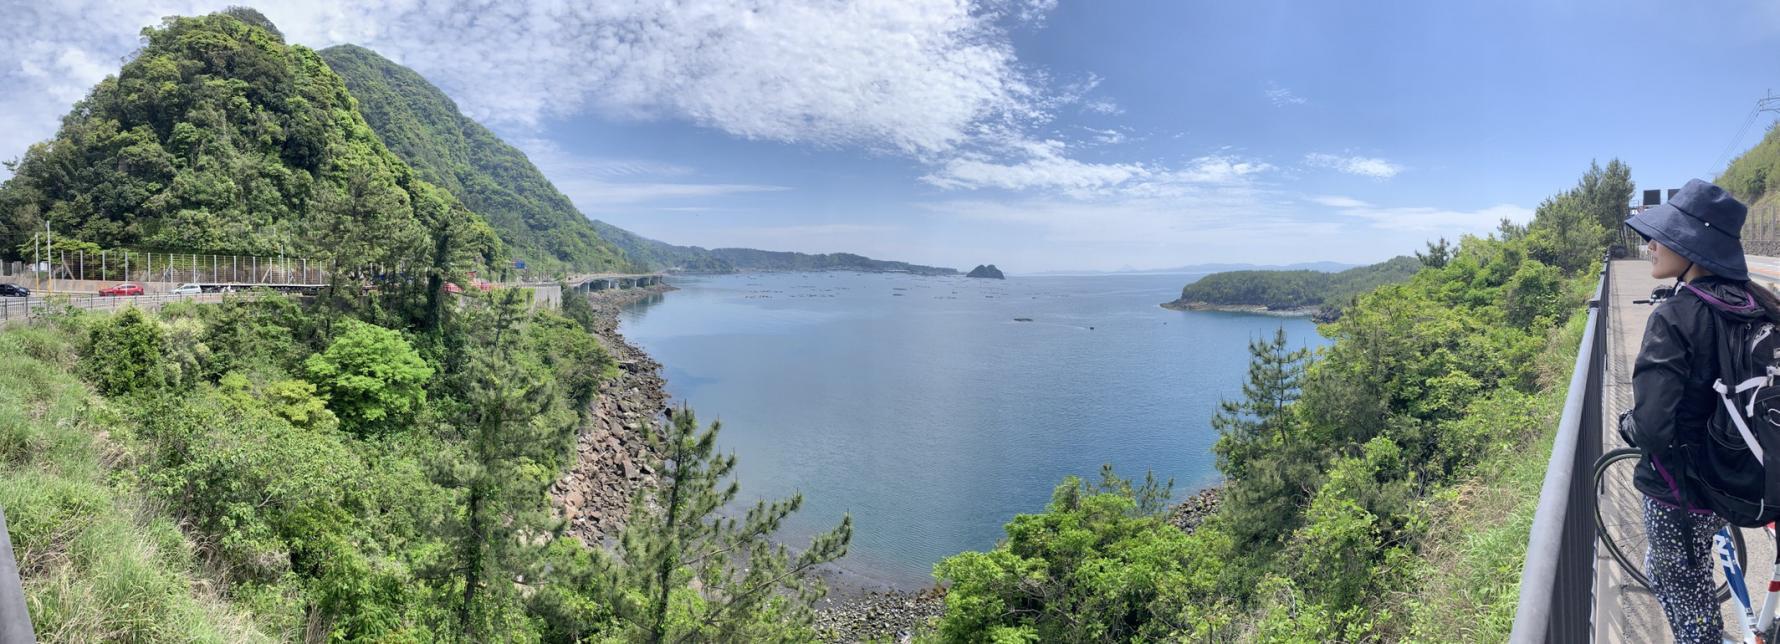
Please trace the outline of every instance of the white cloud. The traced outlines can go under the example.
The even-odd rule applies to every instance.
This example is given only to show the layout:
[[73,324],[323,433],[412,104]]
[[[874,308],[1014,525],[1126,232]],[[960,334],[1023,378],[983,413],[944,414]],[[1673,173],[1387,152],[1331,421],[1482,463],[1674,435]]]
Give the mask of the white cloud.
[[730,183],[662,182],[660,177],[693,175],[693,170],[684,166],[647,160],[590,158],[573,154],[544,139],[527,138],[517,142],[536,167],[583,212],[608,211],[616,207],[659,202],[740,194],[785,191],[788,187],[762,184]]
[[1501,204],[1475,210],[1458,210],[1430,207],[1380,207],[1364,201],[1342,196],[1310,197],[1310,201],[1335,209],[1339,215],[1365,221],[1378,228],[1391,230],[1441,234],[1454,237],[1464,234],[1486,234],[1495,229],[1501,220],[1507,219],[1516,223],[1526,223],[1532,219],[1533,209],[1507,204]]
[[1366,202],[1353,198],[1342,196],[1315,196],[1309,198],[1310,201],[1325,206],[1333,208],[1355,209],[1356,208],[1369,208],[1372,206]]
[[1344,173],[1370,177],[1377,179],[1387,179],[1395,176],[1403,171],[1404,167],[1381,158],[1358,156],[1345,156],[1321,153],[1312,153],[1305,156],[1305,163],[1311,166],[1334,169]]
[[1132,197],[1180,196],[1190,186],[1245,184],[1275,167],[1264,162],[1217,154],[1197,157],[1178,167],[1134,162],[1085,162],[1068,156],[1069,145],[1061,141],[1016,139],[1003,144],[996,155],[968,153],[952,158],[920,179],[926,183],[947,190],[985,189],[1049,191],[1077,198],[1090,198],[1117,195]]
[[245,0],[150,0],[144,1],[60,0],[10,4],[0,28],[0,61],[19,61],[0,70],[0,109],[20,120],[0,142],[0,158],[18,155],[27,142],[48,138],[57,116],[137,46],[137,32],[165,15],[206,13],[234,4],[256,5],[294,42],[318,48],[348,42],[364,45],[419,71],[450,94],[470,117],[488,123],[529,126],[592,109],[621,118],[684,120],[746,138],[831,146],[858,146],[930,159],[968,145],[988,126],[1045,119],[1041,74],[1021,68],[1008,37],[1010,26],[1039,22],[1056,0],[906,0],[837,4],[823,0],[731,0],[724,2],[665,3],[643,0],[490,4],[481,0],[372,3],[332,0],[296,3]]
[[1291,90],[1269,82],[1263,93],[1275,107],[1285,107],[1293,105],[1299,105],[1307,103],[1308,99],[1298,96]]
[[1115,115],[1124,113],[1124,110],[1113,101],[1105,98],[1097,98],[1084,101],[1081,107],[1086,111],[1104,115]]
[[1019,160],[1015,162],[1000,162],[986,155],[974,154],[953,158],[934,171],[922,177],[922,181],[946,189],[996,188],[1009,190],[1050,189],[1069,191],[1085,191],[1117,186],[1133,179],[1149,176],[1152,172],[1140,164],[1114,163],[1087,163],[1064,156],[1066,144],[1055,140],[1014,142],[1009,146],[1018,149]]

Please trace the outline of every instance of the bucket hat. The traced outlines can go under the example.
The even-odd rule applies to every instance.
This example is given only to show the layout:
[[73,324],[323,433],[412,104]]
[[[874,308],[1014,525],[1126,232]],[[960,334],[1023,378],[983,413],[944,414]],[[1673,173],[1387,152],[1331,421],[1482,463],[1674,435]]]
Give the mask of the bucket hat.
[[1747,208],[1719,186],[1697,179],[1687,182],[1668,202],[1650,208],[1627,219],[1626,224],[1647,239],[1652,239],[1719,276],[1740,281],[1748,279],[1747,267],[1740,239],[1740,230],[1746,220]]

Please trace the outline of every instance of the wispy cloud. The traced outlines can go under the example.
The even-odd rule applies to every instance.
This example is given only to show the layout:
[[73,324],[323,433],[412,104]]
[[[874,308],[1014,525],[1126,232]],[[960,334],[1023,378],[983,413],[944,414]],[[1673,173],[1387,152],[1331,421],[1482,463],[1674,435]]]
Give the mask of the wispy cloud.
[[1340,172],[1379,179],[1389,179],[1399,174],[1406,168],[1381,158],[1358,156],[1349,156],[1320,153],[1310,153],[1304,157],[1305,164],[1315,167],[1334,169]]
[[1113,115],[1122,114],[1124,110],[1110,99],[1102,98],[1088,99],[1082,103],[1082,109],[1089,112],[1105,115]]
[[1314,202],[1335,209],[1338,215],[1363,221],[1382,229],[1427,233],[1439,233],[1455,237],[1462,234],[1485,234],[1496,228],[1503,218],[1520,224],[1530,221],[1533,215],[1533,209],[1509,204],[1501,204],[1474,210],[1460,210],[1430,207],[1382,207],[1360,200],[1342,196],[1321,196],[1309,198]]
[[1294,105],[1301,105],[1307,103],[1308,99],[1297,95],[1291,90],[1269,81],[1263,93],[1275,107],[1286,107]]
[[1360,200],[1349,197],[1341,196],[1316,196],[1308,198],[1308,200],[1319,205],[1335,208],[1344,208],[1348,209],[1361,208],[1370,208],[1370,204]]
[[[685,166],[648,160],[591,158],[570,153],[546,140],[533,138],[519,141],[527,156],[549,179],[583,211],[592,212],[606,211],[618,207],[740,194],[787,191],[789,187],[764,184],[684,181],[672,182],[659,180],[668,177],[684,177],[694,174],[694,170]],[[698,206],[678,206],[682,208],[694,208]]]
[[685,120],[744,138],[830,146],[857,146],[928,158],[969,146],[987,125],[1040,119],[1054,103],[1043,90],[1044,74],[1019,65],[1008,30],[1042,20],[1056,0],[908,0],[837,5],[803,0],[740,0],[728,3],[659,3],[638,0],[590,3],[547,2],[492,5],[480,0],[379,3],[327,0],[289,4],[235,0],[62,1],[10,5],[0,26],[0,59],[20,61],[0,71],[0,108],[30,121],[7,129],[18,134],[0,141],[0,156],[11,157],[53,130],[55,117],[137,46],[137,33],[166,15],[207,13],[232,4],[258,5],[292,41],[316,47],[348,42],[362,44],[417,70],[447,91],[470,116],[480,121],[524,127],[593,109],[618,118]]

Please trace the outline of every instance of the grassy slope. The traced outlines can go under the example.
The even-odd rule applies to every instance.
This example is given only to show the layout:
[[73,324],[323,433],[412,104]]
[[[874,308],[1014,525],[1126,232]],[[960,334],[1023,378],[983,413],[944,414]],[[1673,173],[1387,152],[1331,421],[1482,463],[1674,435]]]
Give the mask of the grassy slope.
[[[1408,617],[1401,640],[1431,642],[1475,642],[1506,641],[1513,622],[1527,542],[1575,356],[1585,325],[1587,315],[1575,315],[1551,340],[1540,356],[1541,390],[1533,401],[1534,414],[1500,424],[1501,438],[1470,479],[1436,495],[1429,512],[1433,518],[1418,561],[1408,578],[1419,580],[1419,587],[1408,589],[1397,600],[1400,615]],[[1589,288],[1578,280],[1576,288]]]
[[0,356],[0,417],[0,506],[4,506],[34,626],[40,641],[143,641],[232,642],[271,641],[255,630],[248,617],[205,590],[212,586],[197,569],[195,551],[173,522],[136,493],[112,483],[111,466],[121,455],[108,439],[119,418],[72,373],[76,355],[67,334],[52,327],[34,326],[0,331]]

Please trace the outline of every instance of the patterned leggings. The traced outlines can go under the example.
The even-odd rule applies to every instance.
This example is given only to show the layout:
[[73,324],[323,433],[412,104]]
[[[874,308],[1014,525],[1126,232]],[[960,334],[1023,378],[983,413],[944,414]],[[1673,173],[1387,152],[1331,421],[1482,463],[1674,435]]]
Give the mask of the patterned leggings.
[[1722,624],[1712,571],[1717,564],[1712,552],[1713,537],[1726,521],[1712,514],[1696,514],[1662,504],[1645,496],[1643,500],[1643,513],[1649,547],[1644,566],[1669,623],[1676,642],[1718,644],[1722,642]]

